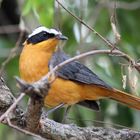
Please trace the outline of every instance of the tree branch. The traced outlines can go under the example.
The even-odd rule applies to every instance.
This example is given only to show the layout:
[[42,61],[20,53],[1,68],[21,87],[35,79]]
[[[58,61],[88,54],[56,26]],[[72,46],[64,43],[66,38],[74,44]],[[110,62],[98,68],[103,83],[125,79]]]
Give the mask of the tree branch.
[[15,109],[15,108],[19,102],[25,95],[26,94],[22,93],[20,95],[14,102],[6,111],[2,116],[1,114],[0,121],[0,122],[4,121],[2,120],[5,119],[5,116],[7,118],[9,113],[14,109]]
[[[18,79],[18,83],[20,84],[22,90],[31,97],[26,113],[23,113],[21,108],[17,105],[24,95],[25,94],[21,94],[16,100],[13,96],[10,91],[4,83],[4,82],[1,78],[0,81],[0,113],[1,117],[0,120],[5,124],[26,134],[27,134],[40,138],[44,137],[44,138],[56,140],[60,139],[84,139],[82,140],[91,139],[97,139],[101,140],[106,139],[104,140],[115,139],[121,139],[125,140],[130,139],[139,139],[140,135],[140,133],[136,131],[127,129],[119,130],[111,128],[93,127],[88,127],[82,128],[72,124],[61,124],[51,120],[46,117],[43,113],[41,118],[41,110],[43,106],[42,94],[44,96],[43,97],[47,95],[50,83],[50,81],[48,81],[48,77],[49,77],[53,74],[59,69],[68,63],[86,56],[96,54],[107,54],[116,55],[125,59],[130,62],[132,67],[135,67],[140,73],[140,67],[139,63],[136,63],[136,61],[128,55],[118,50],[114,49],[115,47],[114,45],[107,40],[101,35],[93,28],[88,25],[82,20],[78,17],[76,16],[67,9],[57,0],[56,0],[59,4],[62,7],[78,21],[92,31],[112,49],[110,50],[96,50],[85,53],[78,56],[76,56],[63,62],[55,67],[44,77],[40,80],[32,84],[29,84],[24,81],[20,79]],[[1,71],[3,71],[4,67],[9,61],[12,57],[11,55],[4,63],[5,63]],[[3,121],[1,120],[6,119]]]
[[[12,127],[14,124],[15,128],[20,127],[20,129],[16,129],[20,132],[22,127],[23,131],[21,132],[24,132],[24,130],[29,131],[29,134],[34,132],[36,134],[33,136],[39,135],[42,137],[49,139],[55,139],[53,140],[64,139],[91,139],[95,138],[100,140],[105,139],[124,139],[124,140],[129,138],[131,139],[135,139],[140,138],[140,133],[135,131],[126,129],[120,130],[115,129],[111,128],[91,127],[84,128],[78,127],[75,125],[69,125],[57,123],[54,121],[47,119],[43,113],[41,119],[40,116],[41,115],[40,111],[42,107],[42,104],[38,106],[38,102],[34,103],[32,102],[29,106],[27,112],[30,115],[22,114],[18,114],[18,118],[16,113],[12,111],[14,118],[10,117],[10,121],[12,125],[9,125],[9,123],[5,122],[8,125]],[[26,85],[27,83],[22,81],[19,86],[24,86],[26,90],[27,93],[29,94],[33,92],[38,92],[44,91],[43,90],[40,89],[44,89],[46,90],[46,85],[48,90],[49,86],[48,77],[49,76],[64,65],[73,61],[92,54],[105,54],[103,53],[114,55],[118,55],[125,58],[126,60],[131,61],[134,63],[132,58],[125,54],[117,50],[93,50],[95,51],[88,52],[75,57],[67,60],[65,61],[53,68],[53,70],[46,76],[37,82],[31,85]],[[1,79],[0,83],[0,87],[6,87],[2,89],[0,93],[1,94],[3,95],[3,91],[9,98],[5,97],[5,100],[3,100],[3,96],[1,96],[0,94],[0,101],[1,103],[1,99],[3,102],[2,108],[6,108],[5,110],[14,102],[13,97],[9,90],[4,83],[2,79]],[[31,124],[29,125],[25,125],[24,128],[22,124],[18,122],[23,122],[22,118],[26,118],[26,124]],[[37,117],[37,122],[34,126],[34,121],[28,122],[28,120],[32,120],[36,115]],[[4,113],[0,109],[0,114]],[[31,113],[35,111],[37,113]],[[38,122],[40,122],[40,125],[38,125]],[[38,126],[37,130],[36,126]],[[45,93],[48,91],[43,92]],[[7,101],[8,98],[8,103]]]
[[[95,126],[89,127],[85,127],[83,128],[75,126],[77,125],[71,124],[61,124],[47,118],[46,118],[45,114],[43,114],[40,120],[40,128],[35,134],[31,132],[26,130],[26,125],[23,130],[23,127],[20,123],[19,125],[19,120],[22,121],[22,115],[21,117],[19,113],[17,118],[17,115],[14,110],[12,116],[10,116],[10,123],[6,122],[3,122],[7,125],[16,129],[21,132],[26,134],[31,135],[38,138],[38,139],[43,137],[47,139],[56,140],[67,140],[71,139],[82,140],[94,139],[103,140],[121,139],[125,140],[132,139],[138,140],[140,136],[140,132],[135,131],[133,130],[125,129],[119,130],[111,128],[93,127]],[[4,83],[2,79],[0,79],[0,87],[3,87],[0,93],[0,103],[2,101],[4,105],[0,104],[0,108],[5,108],[5,109],[14,103],[13,96],[10,91]],[[1,95],[5,94],[5,101],[4,99],[3,101],[4,97]],[[4,111],[0,110],[0,114],[4,113],[2,112]],[[24,115],[26,114],[21,114]]]
[[58,0],[56,0],[59,5],[66,11],[74,18],[78,21],[85,26],[95,34],[107,45],[112,49],[116,48],[111,42],[107,40],[93,28],[90,26],[80,18],[79,17],[75,15],[70,11]]
[[53,68],[52,68],[50,72],[40,80],[37,82],[34,83],[38,85],[42,85],[41,83],[49,84],[48,83],[48,78],[59,69],[65,65],[71,62],[82,58],[90,55],[101,54],[108,54],[116,56],[121,57],[128,61],[132,67],[135,67],[140,74],[140,64],[135,62],[135,60],[128,55],[118,50],[94,50],[92,51],[91,51],[84,53],[81,54],[76,56],[64,61],[65,62],[63,62],[59,64]]
[[20,30],[20,34],[18,39],[16,43],[14,48],[12,48],[8,56],[5,61],[1,64],[0,71],[0,78],[2,75],[3,71],[5,67],[9,62],[11,59],[15,57],[17,52],[22,39],[25,33],[25,31],[24,30]]

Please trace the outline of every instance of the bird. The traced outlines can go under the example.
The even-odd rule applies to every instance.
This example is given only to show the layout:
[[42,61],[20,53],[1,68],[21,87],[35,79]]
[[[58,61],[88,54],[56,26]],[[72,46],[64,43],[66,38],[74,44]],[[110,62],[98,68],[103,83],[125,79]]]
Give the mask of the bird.
[[[114,88],[109,85],[101,79],[91,70],[83,64],[78,61],[75,61],[68,63],[59,69],[55,72],[56,78],[51,84],[48,93],[43,99],[45,108],[46,107],[52,108],[56,108],[62,105],[66,106],[70,106],[76,104],[78,104],[97,111],[100,110],[99,101],[101,99],[111,99],[119,102],[131,108],[135,109],[140,110],[140,97],[136,96]],[[24,45],[19,59],[19,70],[21,79],[22,79],[28,83],[33,83],[39,80],[44,76],[50,71],[50,66],[54,67],[71,57],[65,53],[61,48],[60,50],[59,41],[66,41],[68,38],[62,34],[59,30],[53,28],[49,29],[44,26],[40,26],[35,29],[29,34],[27,38],[23,44]]]

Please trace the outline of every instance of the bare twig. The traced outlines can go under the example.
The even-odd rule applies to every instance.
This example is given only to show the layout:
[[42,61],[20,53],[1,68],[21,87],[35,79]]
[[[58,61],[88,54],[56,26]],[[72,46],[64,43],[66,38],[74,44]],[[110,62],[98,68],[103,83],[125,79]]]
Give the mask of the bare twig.
[[34,98],[34,95],[38,95],[39,99],[40,97],[43,98],[45,97],[47,92],[48,92],[49,86],[49,82],[47,80],[49,79],[45,79],[46,82],[44,83],[46,84],[43,88],[42,86],[42,82],[40,82],[37,84],[36,85],[37,82],[33,84],[29,84],[25,81],[16,76],[15,78],[18,84],[19,89],[20,87],[21,92],[27,93],[25,94],[32,98]]
[[21,93],[19,97],[17,99],[16,98],[14,102],[7,110],[0,118],[0,122],[2,122],[5,117],[7,118],[8,114],[14,109],[19,102],[25,95],[24,93]]
[[84,25],[95,34],[104,42],[105,42],[106,46],[107,45],[112,49],[116,48],[115,47],[112,43],[107,40],[93,28],[90,26],[80,18],[79,17],[75,15],[70,11],[58,0],[56,0],[61,7],[68,12],[71,16]]
[[[98,131],[99,132],[100,130],[100,133],[98,133],[98,139],[101,139],[102,137],[102,132],[104,132],[103,134],[104,134],[110,138],[110,136],[113,132],[113,136],[117,136],[118,132],[119,133],[118,137],[116,139],[122,137],[120,136],[125,134],[128,138],[128,133],[132,133],[128,130],[127,131],[123,131],[120,135],[120,131],[115,131],[112,129],[107,130],[107,131],[100,128],[96,128],[95,133],[93,128],[83,128],[83,129],[73,125],[63,125],[55,122],[48,119],[42,119],[41,122],[41,126],[40,131],[38,128],[36,133],[41,135],[47,138],[50,137],[52,137],[52,139],[69,139],[67,138],[74,139],[80,138],[83,139],[92,139],[94,134],[95,139]],[[88,52],[72,58],[65,61],[53,68],[52,69],[45,77],[47,80],[47,82],[42,82],[42,84],[47,84],[49,85],[48,81],[48,77],[60,68],[69,63],[73,61],[89,55],[98,54],[108,54],[120,56],[124,58],[130,62],[132,66],[136,68],[140,73],[140,68],[139,64],[134,61],[131,57],[124,53],[118,50],[93,50],[95,51]],[[8,125],[22,132],[26,132],[23,130],[18,128],[12,124],[7,116],[16,106],[19,101],[24,97],[21,96],[24,96],[24,93],[19,96],[19,97],[1,117],[0,120],[2,121],[6,116],[8,123]],[[112,44],[97,32],[83,21],[78,17],[71,13],[69,10],[65,9],[68,12],[81,23],[86,26],[86,27],[92,31],[106,43],[111,49],[114,48],[114,45]],[[34,109],[34,107],[31,107],[31,104],[30,106],[28,106],[32,108],[27,111],[30,113],[31,109]],[[138,136],[139,136],[139,133],[134,133],[133,131],[133,135]],[[66,8],[57,0],[55,0],[64,8]],[[30,135],[36,136],[36,134],[35,135],[27,131],[27,134],[32,134]],[[39,81],[35,83],[36,85],[41,81]],[[31,117],[32,114],[30,114],[30,115],[26,117]],[[37,122],[39,122],[39,118],[38,117]],[[40,137],[39,137],[37,134],[37,138],[42,138]],[[39,112],[40,110],[36,111]],[[33,124],[31,127],[34,126]],[[38,109],[40,108],[39,106]],[[34,114],[35,116],[35,111]],[[109,132],[111,131],[112,133]],[[95,134],[96,132],[96,136]]]
[[[131,66],[136,68],[138,72],[139,71],[140,73],[140,67],[139,63],[136,63],[135,60],[134,60],[128,55],[118,50],[94,50],[89,52],[83,53],[81,54],[67,60],[66,60],[63,62],[59,64],[53,68],[52,68],[50,72],[41,79],[33,84],[31,85],[27,84],[27,83],[22,80],[18,78],[16,78],[22,90],[22,86],[27,86],[30,88],[25,88],[26,90],[24,91],[24,87],[23,90],[23,92],[28,92],[27,93],[27,94],[33,92],[37,92],[38,95],[41,93],[38,94],[41,90],[42,87],[42,89],[46,89],[48,90],[49,86],[55,78],[54,78],[49,81],[47,80],[53,75],[54,75],[55,72],[62,67],[67,64],[71,62],[87,56],[97,54],[108,54],[117,56],[121,57],[125,59],[129,62]],[[47,92],[47,91],[45,91],[45,95]],[[31,86],[31,89],[30,87]]]
[[7,118],[7,122],[9,126],[19,131],[20,132],[24,133],[24,134],[32,136],[38,138],[42,140],[46,140],[44,138],[39,135],[36,134],[31,132],[18,127],[18,126],[13,125],[8,117]]
[[25,32],[23,31],[21,31],[18,39],[16,43],[14,48],[12,49],[11,50],[8,57],[7,58],[1,65],[0,72],[0,78],[2,75],[3,71],[5,67],[9,62],[10,60],[16,56],[16,53],[20,44],[20,43]]
[[[27,83],[23,80],[19,79],[21,78],[16,78],[16,79],[19,84],[19,85],[23,92],[28,93],[26,94],[31,96],[31,97],[35,95],[37,95],[41,97],[43,97],[47,95],[50,84],[53,83],[56,77],[55,75],[54,77],[55,72],[62,67],[67,64],[71,62],[87,56],[97,54],[109,54],[121,57],[125,59],[129,62],[132,67],[135,67],[140,73],[140,65],[135,62],[136,61],[131,58],[131,57],[124,53],[118,50],[95,50],[88,52],[78,55],[63,62],[59,64],[53,68],[51,68],[51,71],[46,74],[48,75],[46,75],[38,81],[32,84],[31,85]],[[25,92],[24,90],[25,88]]]
[[[35,133],[38,135],[38,133],[41,137],[48,138],[55,140],[61,139],[59,140],[66,139],[64,140],[71,139],[100,139],[98,140],[107,139],[122,139],[127,140],[128,138],[130,139],[134,138],[133,139],[140,137],[140,133],[139,132],[127,129],[119,130],[111,128],[94,127],[90,127],[84,128],[78,127],[75,125],[61,124],[54,121],[46,118],[47,117],[41,118],[40,123],[41,128],[37,131],[40,131]],[[17,124],[17,121],[20,121],[16,119],[13,121],[15,121],[14,124]],[[12,118],[10,119],[11,123],[13,124]],[[5,102],[5,107],[7,107],[6,100]],[[20,117],[19,118],[22,122],[22,118]],[[21,132],[25,133],[22,130],[21,131]],[[1,97],[0,95],[0,99],[1,101]],[[20,131],[20,129],[16,129],[18,130]],[[0,83],[3,84],[3,82]],[[8,90],[4,91],[7,92],[7,91]],[[8,122],[7,125],[9,125]],[[13,113],[15,113],[14,111]],[[9,94],[9,91],[8,92]]]
[[110,19],[111,23],[112,30],[114,34],[115,38],[115,43],[113,44],[118,44],[121,38],[121,37],[118,31],[117,30],[116,24],[117,20],[116,15],[116,3],[114,3],[114,7],[113,12]]
[[97,126],[95,125],[98,124],[105,125],[106,127],[108,126],[112,127],[111,126],[115,128],[126,129],[131,129],[135,131],[140,131],[135,129],[119,124],[118,124],[107,122],[96,120],[80,119],[76,118],[77,119],[69,117],[66,119],[70,120],[75,121],[79,120],[77,121],[83,121],[93,123],[93,125]]
[[[48,88],[49,90],[49,85],[55,80],[56,76],[52,76],[55,78],[50,78],[56,71],[65,65],[71,62],[87,56],[97,54],[108,54],[121,57],[125,59],[129,62],[132,67],[135,67],[140,73],[140,65],[134,61],[131,57],[124,53],[118,50],[92,50],[94,51],[87,52],[76,56],[67,60],[66,60],[63,62],[59,64],[53,68],[52,68],[50,72],[46,73],[48,74],[46,75],[38,81],[32,84],[31,85],[18,78],[16,78],[17,82],[18,82],[20,87],[22,88],[20,89],[23,89],[23,92],[28,93],[26,94],[32,96],[31,92],[32,93],[35,93],[40,96],[40,94],[44,96],[48,95],[47,94]],[[23,88],[25,87],[27,87],[27,88]],[[50,79],[52,80],[49,80]],[[25,92],[24,90],[25,89]]]
[[89,52],[83,53],[81,54],[67,60],[66,60],[63,62],[54,67],[43,79],[45,78],[46,79],[47,77],[47,80],[50,76],[51,75],[57,70],[64,66],[65,65],[71,62],[87,56],[97,54],[110,54],[115,55],[119,56],[118,55],[124,58],[128,61],[131,62],[132,66],[135,67],[140,73],[140,65],[136,64],[135,62],[131,57],[124,53],[118,50],[94,50]]
[[37,133],[39,131],[40,127],[40,119],[42,112],[43,105],[44,101],[43,103],[43,98],[30,98],[28,104],[26,115],[26,130],[31,131],[29,132]]
[[20,32],[19,25],[6,25],[4,26],[0,26],[0,34],[7,34],[12,33],[16,33]]
[[[75,15],[70,11],[58,0],[56,0],[61,7],[65,10],[73,17],[84,25],[90,30],[94,32],[99,38],[105,42],[105,44],[107,44],[112,50],[111,51],[117,48],[111,43],[111,42],[107,40],[101,35],[93,28],[86,24],[85,22]],[[132,67],[135,67],[140,73],[140,65],[133,60],[130,56],[120,51],[119,50],[120,55],[124,55],[122,56],[126,58],[125,59],[129,61],[131,63]]]
[[62,25],[62,21],[60,17],[62,16],[61,9],[59,4],[55,2],[54,5],[55,3],[54,12],[54,18],[55,28],[61,29]]

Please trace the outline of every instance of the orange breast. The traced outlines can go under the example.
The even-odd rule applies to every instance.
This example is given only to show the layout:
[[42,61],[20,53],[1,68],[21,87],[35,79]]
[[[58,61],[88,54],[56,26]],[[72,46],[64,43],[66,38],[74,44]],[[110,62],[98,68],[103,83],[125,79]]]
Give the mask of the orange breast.
[[22,53],[20,57],[20,62],[19,69],[21,78],[26,81],[30,83],[34,82],[38,80],[43,76],[47,74],[49,69],[48,68],[48,59],[46,57],[46,53],[42,51],[43,52],[33,51],[35,52],[31,52],[35,54],[33,55],[32,56],[30,51],[29,51],[25,53]]

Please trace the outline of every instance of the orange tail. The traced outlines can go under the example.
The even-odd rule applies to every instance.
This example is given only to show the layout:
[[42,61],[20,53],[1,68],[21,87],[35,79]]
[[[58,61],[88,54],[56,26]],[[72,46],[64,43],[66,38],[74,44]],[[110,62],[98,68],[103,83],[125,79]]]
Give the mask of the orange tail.
[[132,95],[129,94],[119,90],[115,89],[114,88],[114,92],[112,92],[112,94],[110,96],[111,99],[118,101],[132,108],[140,110],[140,97],[139,97]]

